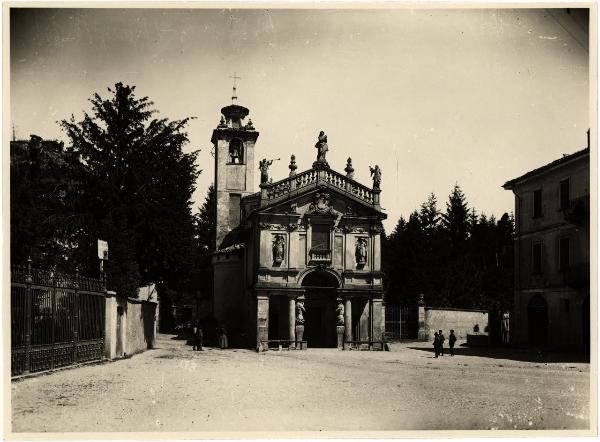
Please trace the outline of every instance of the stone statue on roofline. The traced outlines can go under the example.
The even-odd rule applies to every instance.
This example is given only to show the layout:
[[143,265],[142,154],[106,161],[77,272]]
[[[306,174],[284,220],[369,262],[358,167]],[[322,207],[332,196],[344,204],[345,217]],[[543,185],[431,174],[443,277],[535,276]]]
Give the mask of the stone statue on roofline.
[[320,131],[317,143],[314,145],[317,150],[317,159],[313,166],[320,165],[328,167],[328,164],[326,160],[326,153],[328,150],[327,140],[327,136],[324,131]]
[[259,169],[261,173],[261,184],[268,183],[269,181],[268,173],[268,169],[273,162],[273,160],[268,160],[265,158],[259,162]]
[[373,189],[377,189],[378,190],[380,189],[381,181],[381,170],[378,165],[375,165],[375,167],[370,167],[370,171],[371,175],[373,178]]

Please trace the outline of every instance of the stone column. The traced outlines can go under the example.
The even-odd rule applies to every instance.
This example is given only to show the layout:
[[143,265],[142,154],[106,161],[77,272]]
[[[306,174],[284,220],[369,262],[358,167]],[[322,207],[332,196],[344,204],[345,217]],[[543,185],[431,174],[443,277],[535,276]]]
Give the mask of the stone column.
[[117,307],[116,292],[112,291],[107,291],[105,297],[105,328],[104,351],[104,357],[108,359],[114,359],[116,355],[117,325]]
[[351,298],[346,298],[345,301],[344,317],[345,333],[345,341],[352,341],[352,305]]
[[372,299],[372,325],[373,335],[371,339],[374,341],[381,341],[383,338],[383,326],[384,322],[383,317],[382,299]]
[[296,302],[294,297],[290,297],[289,300],[289,341],[296,341],[296,333],[295,329],[296,323]]
[[268,340],[268,330],[269,322],[268,324],[269,308],[269,296],[257,296],[257,341],[256,345],[257,351],[266,350],[269,348],[266,345],[266,343],[264,348],[261,342]]
[[306,346],[302,342],[304,339],[304,324],[305,320],[304,315],[304,303],[305,299],[304,295],[300,295],[296,301],[296,305],[298,312],[295,319],[296,326],[295,330],[296,334],[296,341],[300,342],[301,349],[306,349]]
[[425,308],[424,297],[421,293],[419,296],[419,300],[417,305],[418,309],[418,341],[427,341],[428,339],[427,333],[425,325]]

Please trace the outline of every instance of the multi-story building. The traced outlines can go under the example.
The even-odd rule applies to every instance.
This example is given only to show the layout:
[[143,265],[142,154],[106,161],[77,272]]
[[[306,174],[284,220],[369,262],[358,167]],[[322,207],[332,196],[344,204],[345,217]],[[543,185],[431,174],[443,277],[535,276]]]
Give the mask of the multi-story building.
[[518,346],[533,346],[560,349],[574,349],[588,351],[590,340],[590,178],[590,153],[588,136],[588,147],[559,159],[507,182],[502,186],[508,190],[512,190],[515,196],[515,281],[513,322],[511,330],[511,341]]

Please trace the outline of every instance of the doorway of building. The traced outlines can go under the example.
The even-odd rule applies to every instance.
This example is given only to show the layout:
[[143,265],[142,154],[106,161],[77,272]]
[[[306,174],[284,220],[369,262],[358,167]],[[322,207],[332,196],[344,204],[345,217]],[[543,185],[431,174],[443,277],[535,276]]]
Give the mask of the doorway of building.
[[547,304],[543,297],[539,295],[535,295],[531,299],[528,306],[529,344],[535,346],[544,346],[547,344],[548,322],[548,313]]
[[339,285],[335,276],[327,272],[317,270],[308,274],[302,281],[302,286],[306,288],[305,295],[305,321],[304,338],[307,342],[308,348],[337,348],[336,308],[336,290]]
[[335,290],[327,289],[307,289],[306,294],[305,307],[306,309],[304,338],[307,342],[308,348],[316,348],[337,347],[336,317],[335,313],[336,305],[336,301]]

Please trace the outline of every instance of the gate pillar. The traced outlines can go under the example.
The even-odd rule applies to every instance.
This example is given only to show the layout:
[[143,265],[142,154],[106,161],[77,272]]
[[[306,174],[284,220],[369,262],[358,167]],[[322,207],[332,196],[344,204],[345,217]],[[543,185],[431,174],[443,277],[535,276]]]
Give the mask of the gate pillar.
[[427,335],[425,324],[425,309],[424,296],[420,293],[418,304],[418,341],[426,341],[429,339]]
[[261,350],[263,346],[262,342],[268,340],[269,316],[269,297],[263,295],[261,296],[257,296],[257,341],[256,345],[257,351]]
[[112,291],[107,291],[105,297],[105,329],[104,352],[104,357],[108,359],[114,359],[116,356],[117,324],[117,307],[116,292]]

